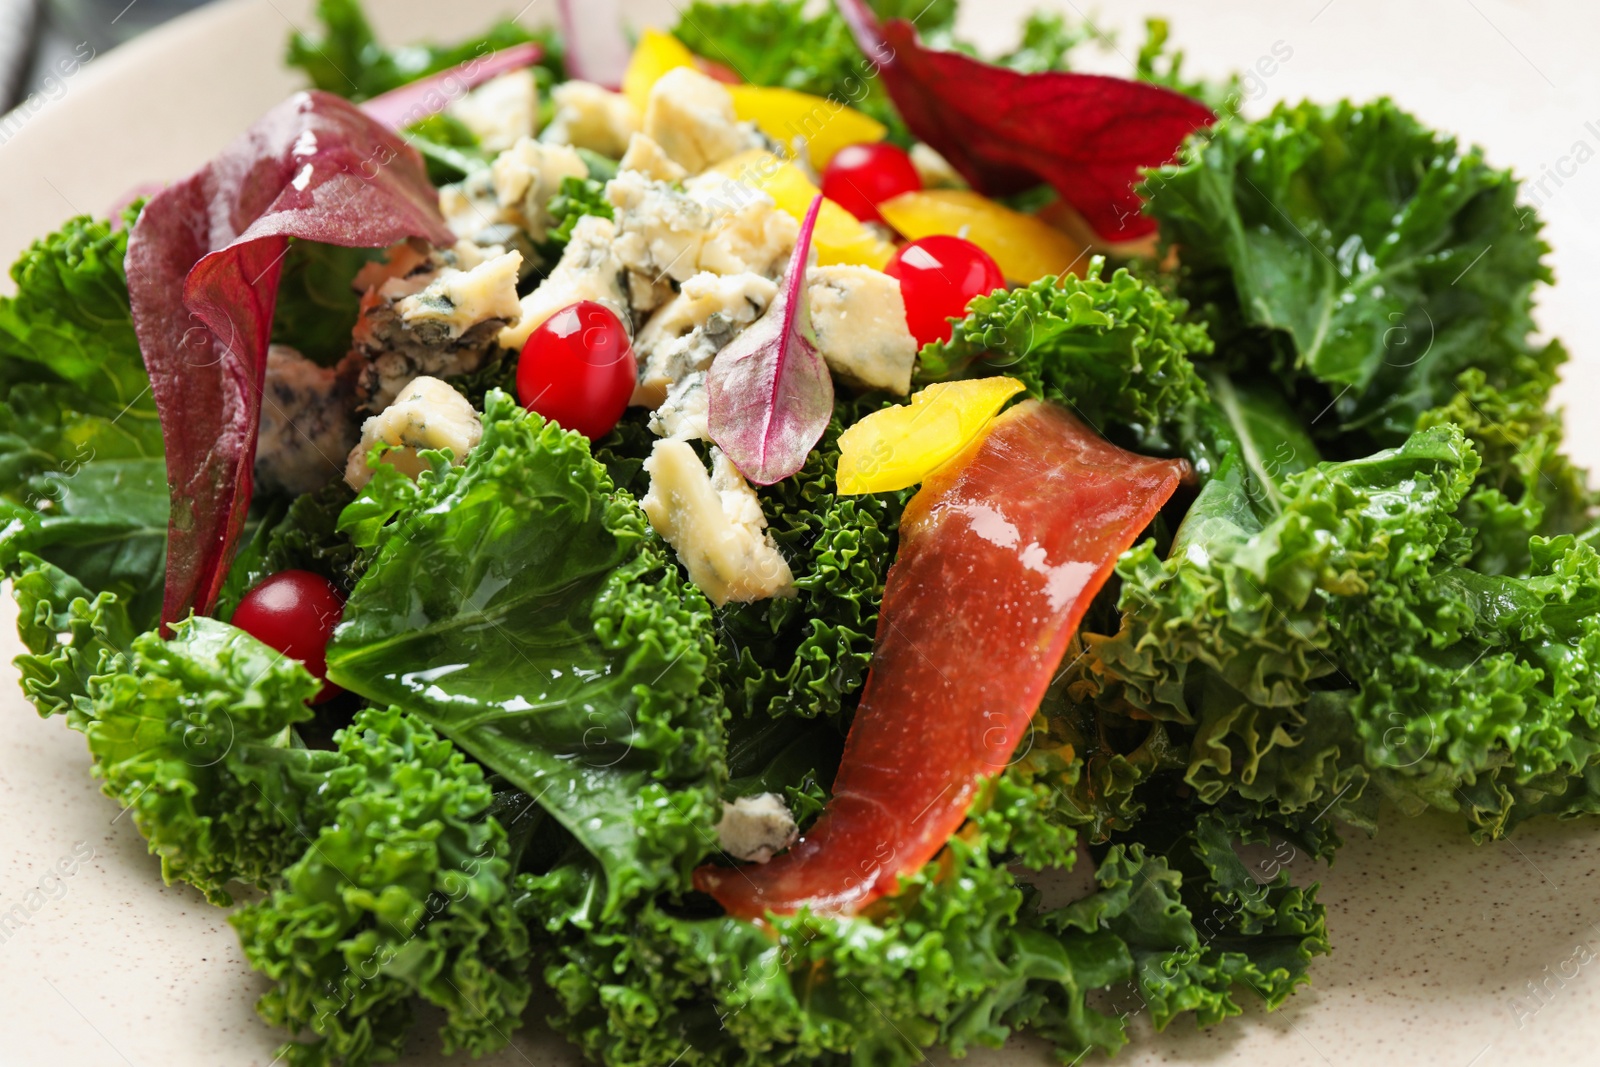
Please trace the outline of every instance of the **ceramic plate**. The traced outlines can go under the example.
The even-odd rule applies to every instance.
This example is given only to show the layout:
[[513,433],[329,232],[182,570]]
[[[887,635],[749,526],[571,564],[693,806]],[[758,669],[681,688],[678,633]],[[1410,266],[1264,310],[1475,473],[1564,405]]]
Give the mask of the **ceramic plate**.
[[[1313,964],[1312,983],[1275,1014],[1249,1009],[1244,1018],[1203,1033],[1182,1018],[1161,1035],[1142,1034],[1118,1059],[1129,1064],[1241,1060],[1283,1067],[1384,1062],[1464,1067],[1517,1062],[1594,1062],[1600,1038],[1600,862],[1600,825],[1531,825],[1506,842],[1475,848],[1448,818],[1391,823],[1377,840],[1353,834],[1331,871],[1296,856],[1288,866],[1298,880],[1321,882],[1334,954]],[[245,965],[225,916],[188,888],[166,888],[136,829],[96,788],[82,739],[59,723],[38,720],[4,666],[0,685],[0,1064],[157,1067],[269,1067],[281,1036],[256,1019],[251,1004],[266,986]],[[1593,313],[1600,280],[1600,126],[1600,70],[1591,53],[1600,35],[1600,7],[1547,0],[1223,0],[1155,3],[1122,1],[1104,29],[1120,29],[1129,56],[1144,14],[1168,14],[1197,71],[1249,70],[1253,112],[1279,99],[1391,96],[1432,124],[1487,146],[1492,161],[1518,169],[1546,218],[1560,284],[1543,299],[1540,324],[1576,352],[1564,389],[1575,453],[1600,466],[1600,327]],[[278,63],[288,31],[306,21],[310,0],[243,0],[211,7],[87,64],[0,124],[0,254],[4,261],[75,213],[103,213],[131,187],[188,173],[298,84]],[[460,35],[518,8],[495,0],[371,0],[374,18],[388,41]],[[532,1020],[488,1066],[570,1063],[577,1058]],[[1000,45],[1028,5],[1024,0],[968,0],[967,35]],[[1019,1044],[972,1060],[1009,1066],[1048,1062],[1040,1048]],[[623,3],[635,24],[672,22],[669,3]],[[430,1039],[419,1037],[405,1062],[415,1067],[444,1063]],[[530,22],[552,18],[555,0],[535,0],[519,16]],[[7,597],[2,660],[18,652]],[[1127,56],[1110,53],[1107,70],[1127,69]]]

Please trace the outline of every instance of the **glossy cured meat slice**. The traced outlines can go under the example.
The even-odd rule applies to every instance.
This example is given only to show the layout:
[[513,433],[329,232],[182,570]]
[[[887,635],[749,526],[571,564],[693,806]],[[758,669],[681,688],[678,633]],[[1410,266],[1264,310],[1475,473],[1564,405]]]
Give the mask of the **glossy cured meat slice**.
[[1174,492],[1186,468],[1182,461],[1150,459],[1114,447],[1061,407],[1027,400],[997,418],[988,432],[929,478],[903,514],[899,555],[888,576],[870,675],[845,748],[829,806],[810,832],[787,853],[762,866],[701,867],[695,882],[733,914],[750,918],[808,908],[821,913],[849,914],[896,888],[898,878],[929,862],[961,824],[980,780],[1002,771],[1031,720],[1083,614],[1116,562]]

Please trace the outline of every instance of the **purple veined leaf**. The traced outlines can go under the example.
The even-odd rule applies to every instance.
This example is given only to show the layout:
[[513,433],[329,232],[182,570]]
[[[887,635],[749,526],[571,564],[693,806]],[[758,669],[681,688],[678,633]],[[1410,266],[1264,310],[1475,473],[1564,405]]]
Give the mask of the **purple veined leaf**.
[[468,91],[500,75],[533,65],[543,57],[543,49],[537,42],[528,42],[473,58],[449,69],[393,89],[358,105],[368,116],[393,130],[400,131],[441,111]]
[[421,157],[396,134],[335,94],[312,91],[296,94],[263,117],[201,169],[155,194],[145,205],[129,237],[126,261],[132,316],[162,426],[171,501],[163,624],[212,610],[241,533],[252,494],[252,476],[269,339],[283,257],[291,237],[347,247],[382,248],[414,236],[444,246],[455,240],[441,215]]
[[621,31],[622,23],[619,0],[580,0],[559,0],[559,10],[566,48],[565,61],[567,70],[572,77],[595,83],[612,90],[619,88],[631,56],[631,49]]
[[768,486],[792,475],[801,468],[831,419],[835,395],[830,373],[816,345],[807,302],[806,273],[813,232],[823,199],[819,194],[801,225],[794,252],[778,294],[765,314],[715,355],[708,374],[709,428],[712,438],[749,482]]

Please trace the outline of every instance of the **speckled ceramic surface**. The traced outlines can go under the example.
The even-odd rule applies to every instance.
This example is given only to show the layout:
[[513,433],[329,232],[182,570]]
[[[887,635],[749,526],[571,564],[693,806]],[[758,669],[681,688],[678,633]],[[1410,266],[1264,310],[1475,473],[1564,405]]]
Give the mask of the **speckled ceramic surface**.
[[[1259,1011],[1204,1033],[1182,1019],[1162,1035],[1144,1035],[1118,1058],[1124,1064],[1247,1061],[1275,1066],[1391,1063],[1473,1067],[1505,1063],[1600,1062],[1600,824],[1533,825],[1497,845],[1474,848],[1447,818],[1392,823],[1378,839],[1353,836],[1332,871],[1295,856],[1288,867],[1301,881],[1321,880],[1334,954],[1312,966],[1313,984],[1271,1016]],[[9,666],[0,669],[0,1066],[269,1067],[279,1036],[256,1019],[250,1003],[265,987],[246,967],[224,915],[187,888],[164,888],[136,830],[96,788],[82,739],[58,722],[41,722],[19,695]],[[1560,283],[1541,306],[1542,327],[1567,339],[1576,356],[1564,389],[1575,453],[1600,466],[1600,331],[1594,311],[1600,276],[1600,94],[1600,67],[1593,62],[1600,8],[1560,0],[1141,0],[1116,4],[1106,27],[1134,28],[1145,13],[1167,13],[1197,70],[1254,69],[1255,111],[1278,98],[1392,95],[1429,122],[1487,146],[1492,160],[1528,176],[1546,219]],[[0,255],[4,260],[72,214],[103,211],[133,184],[185,174],[296,85],[277,65],[286,33],[305,19],[310,0],[245,0],[208,9],[120,52],[96,58],[0,128]],[[388,39],[462,33],[521,5],[487,0],[368,0]],[[964,21],[970,35],[1001,43],[1027,0],[968,0]],[[564,1046],[531,1024],[490,1066],[573,1063]],[[1011,1067],[1048,1062],[1042,1049],[1021,1045],[972,1059]],[[623,4],[635,22],[671,20],[669,3]],[[426,1038],[405,1061],[414,1067],[444,1063]],[[539,21],[553,16],[554,0],[533,0],[520,17]],[[8,609],[0,649],[15,654]],[[1127,65],[1112,53],[1107,70]]]

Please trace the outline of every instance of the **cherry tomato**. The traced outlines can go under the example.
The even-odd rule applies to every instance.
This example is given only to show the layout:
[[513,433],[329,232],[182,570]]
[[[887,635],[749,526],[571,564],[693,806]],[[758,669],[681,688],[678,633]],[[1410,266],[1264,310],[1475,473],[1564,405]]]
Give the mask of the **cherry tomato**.
[[344,598],[328,579],[304,570],[286,570],[270,576],[250,590],[241,600],[232,617],[232,624],[285,655],[301,661],[314,676],[325,681],[312,703],[323,703],[343,690],[326,680],[326,647],[344,609]]
[[847,209],[860,221],[885,222],[877,205],[903,193],[922,190],[922,182],[908,154],[898,147],[887,143],[861,143],[844,147],[835,154],[823,172],[821,190],[826,197]]
[[1005,286],[1005,279],[994,259],[972,242],[954,236],[937,235],[919,239],[903,247],[886,266],[886,272],[900,281],[906,308],[908,327],[920,346],[935,341],[949,341],[954,330],[948,319],[964,317],[969,301]]
[[557,312],[530,335],[519,357],[516,389],[525,408],[594,440],[606,435],[622,416],[637,382],[637,365],[625,326],[612,311],[597,302],[581,301]]

